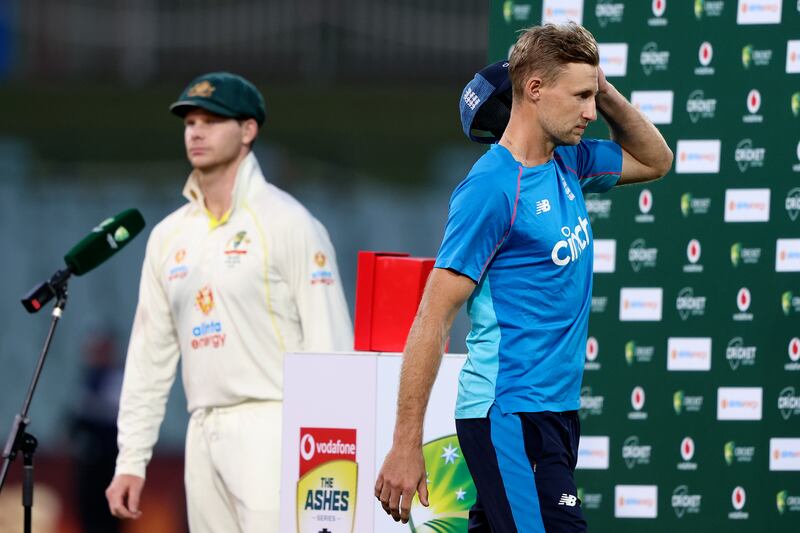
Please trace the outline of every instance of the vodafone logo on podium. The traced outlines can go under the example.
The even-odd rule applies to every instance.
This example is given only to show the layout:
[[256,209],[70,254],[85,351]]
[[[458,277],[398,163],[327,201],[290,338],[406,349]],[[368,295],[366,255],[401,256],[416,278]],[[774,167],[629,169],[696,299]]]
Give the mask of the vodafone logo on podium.
[[339,459],[355,461],[357,449],[356,440],[356,429],[326,428],[300,428],[300,476],[320,464]]

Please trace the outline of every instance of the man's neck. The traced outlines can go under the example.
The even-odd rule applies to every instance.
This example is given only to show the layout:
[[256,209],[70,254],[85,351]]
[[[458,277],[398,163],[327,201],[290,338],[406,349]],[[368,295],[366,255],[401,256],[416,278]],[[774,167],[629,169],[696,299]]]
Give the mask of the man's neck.
[[552,158],[555,145],[546,135],[539,125],[534,109],[527,107],[513,107],[509,122],[499,144],[509,150],[516,160],[526,167],[532,167],[546,163]]
[[194,169],[195,175],[205,201],[205,206],[214,218],[220,220],[231,209],[236,178],[240,164],[249,152],[245,152],[228,164],[206,169]]

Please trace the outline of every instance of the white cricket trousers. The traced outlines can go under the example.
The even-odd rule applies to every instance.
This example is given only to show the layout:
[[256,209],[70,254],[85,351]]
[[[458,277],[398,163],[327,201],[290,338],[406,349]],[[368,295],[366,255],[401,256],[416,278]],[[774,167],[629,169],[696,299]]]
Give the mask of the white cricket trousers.
[[187,430],[185,458],[185,481],[189,527],[192,533],[277,533],[279,526],[279,497],[281,454],[281,429],[282,401],[253,401],[230,407],[199,409],[192,413]]

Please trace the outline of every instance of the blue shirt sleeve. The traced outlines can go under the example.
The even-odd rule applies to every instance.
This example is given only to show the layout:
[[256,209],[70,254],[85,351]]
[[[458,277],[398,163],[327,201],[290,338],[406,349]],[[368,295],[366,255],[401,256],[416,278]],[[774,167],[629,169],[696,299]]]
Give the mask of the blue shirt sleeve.
[[499,249],[509,232],[512,224],[519,192],[519,175],[512,185],[510,178],[499,173],[479,173],[469,175],[455,190],[450,200],[448,220],[442,244],[437,255],[435,267],[453,270],[470,278],[478,284],[490,261]]
[[621,177],[622,165],[622,151],[620,146],[615,142],[608,140],[584,139],[576,147],[559,147],[572,157],[575,165],[574,169],[577,174],[581,188],[585,192],[606,192],[615,186]]

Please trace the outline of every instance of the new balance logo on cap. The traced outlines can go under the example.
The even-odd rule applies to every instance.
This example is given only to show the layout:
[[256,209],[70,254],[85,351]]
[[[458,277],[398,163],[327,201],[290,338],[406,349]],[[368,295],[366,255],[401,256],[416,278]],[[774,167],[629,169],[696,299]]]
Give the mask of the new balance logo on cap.
[[570,495],[565,493],[561,495],[558,505],[565,505],[570,507],[574,507],[577,502],[577,497],[574,495]]
[[463,98],[468,107],[473,110],[480,104],[481,100],[475,92],[471,88],[467,88],[463,96]]
[[542,199],[544,200],[537,201],[536,204],[536,215],[538,215],[545,212],[549,212],[551,209],[550,203],[548,199]]

